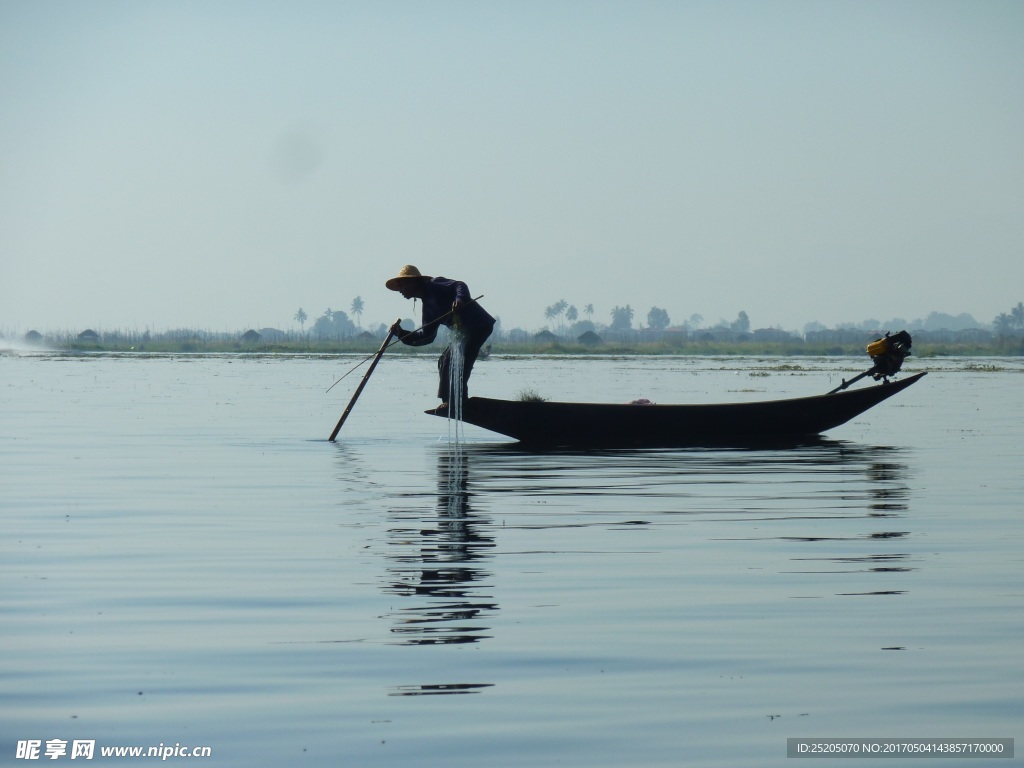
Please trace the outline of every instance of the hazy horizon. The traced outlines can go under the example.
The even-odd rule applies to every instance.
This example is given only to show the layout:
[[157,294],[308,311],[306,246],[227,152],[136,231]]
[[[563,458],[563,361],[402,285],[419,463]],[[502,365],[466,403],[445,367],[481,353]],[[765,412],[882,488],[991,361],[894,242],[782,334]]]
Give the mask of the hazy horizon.
[[1012,0],[867,2],[483,2],[226,2],[11,0],[0,5],[0,329],[291,328],[300,306],[312,322],[329,307],[349,314],[352,298],[363,298],[363,326],[413,315],[412,305],[382,285],[404,264],[464,281],[506,328],[543,328],[545,307],[563,299],[607,324],[614,306],[630,305],[641,324],[652,305],[666,310],[675,325],[699,313],[709,326],[747,312],[753,326],[783,328],[966,313],[985,325],[1020,301],[1024,275],[1024,4]]
[[[312,333],[317,317],[309,316],[303,325],[292,319],[289,323],[278,326],[261,325],[249,326],[241,325],[216,328],[196,323],[164,328],[143,327],[119,325],[64,328],[35,327],[29,328],[0,328],[0,339],[18,340],[32,330],[47,335],[76,334],[90,330],[101,334],[125,334],[150,332],[157,335],[185,331],[229,335],[243,333],[250,330]],[[957,330],[972,328],[992,330],[995,323],[981,320],[967,313],[931,312],[920,318],[870,318],[854,319],[826,326],[826,330],[850,330],[895,331],[904,329]],[[499,331],[506,334],[512,331],[539,332],[545,330],[566,331],[576,324],[589,319],[581,315],[572,324],[563,317],[528,326],[509,326],[499,320]],[[678,321],[673,318],[668,331],[687,325],[694,332],[730,325],[737,318],[713,320],[703,319],[700,325],[693,325],[689,317]],[[353,324],[357,332],[385,330],[394,319],[387,321],[363,318],[359,323],[349,310],[342,310]],[[631,327],[635,330],[644,330],[648,325],[638,312]],[[780,329],[797,334],[804,334],[811,322],[796,327]],[[592,323],[598,330],[605,331],[610,324],[597,318],[595,313]],[[936,315],[956,321],[938,326],[929,321]],[[419,319],[406,315],[401,318],[406,326],[419,324]],[[751,321],[750,331],[777,326],[763,326]],[[961,321],[968,318],[975,322],[965,324]]]

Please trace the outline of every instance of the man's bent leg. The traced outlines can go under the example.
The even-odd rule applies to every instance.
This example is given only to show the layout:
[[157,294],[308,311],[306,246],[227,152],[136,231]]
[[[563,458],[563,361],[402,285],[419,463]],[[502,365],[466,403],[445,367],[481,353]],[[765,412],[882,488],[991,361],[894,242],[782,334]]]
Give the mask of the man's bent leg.
[[438,397],[444,402],[448,402],[449,396],[451,390],[450,377],[452,348],[450,344],[440,356],[438,362],[438,370],[439,378]]

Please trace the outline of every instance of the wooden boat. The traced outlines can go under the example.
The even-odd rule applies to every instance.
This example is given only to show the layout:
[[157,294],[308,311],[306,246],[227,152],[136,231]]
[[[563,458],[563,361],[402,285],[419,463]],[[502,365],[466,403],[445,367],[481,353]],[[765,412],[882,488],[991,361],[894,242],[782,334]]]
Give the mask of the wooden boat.
[[[516,401],[470,397],[463,406],[462,421],[512,438],[529,447],[595,447],[634,446],[669,447],[698,446],[743,446],[797,442],[835,428],[912,385],[928,372],[920,372],[900,381],[888,381],[866,388],[838,391],[816,396],[780,400],[713,404],[624,404],[535,401]],[[450,413],[445,405],[425,412],[447,418]]]

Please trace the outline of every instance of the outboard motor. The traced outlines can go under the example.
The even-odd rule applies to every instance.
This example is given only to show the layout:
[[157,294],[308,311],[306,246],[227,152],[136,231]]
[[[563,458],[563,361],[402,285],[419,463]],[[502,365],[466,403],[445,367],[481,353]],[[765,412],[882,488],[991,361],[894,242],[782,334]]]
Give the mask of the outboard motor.
[[904,359],[911,353],[912,341],[910,334],[904,330],[891,337],[888,331],[885,336],[872,342],[867,348],[867,352],[872,360],[873,366],[869,373],[876,380],[894,375],[901,369]]
[[905,358],[911,354],[912,340],[910,335],[907,331],[903,330],[894,335],[886,332],[885,336],[870,343],[867,347],[867,353],[872,358],[873,367],[867,370],[848,381],[844,380],[840,386],[833,390],[829,394],[845,389],[855,382],[868,375],[872,376],[876,381],[880,379],[887,381],[889,377],[897,373],[901,368]]

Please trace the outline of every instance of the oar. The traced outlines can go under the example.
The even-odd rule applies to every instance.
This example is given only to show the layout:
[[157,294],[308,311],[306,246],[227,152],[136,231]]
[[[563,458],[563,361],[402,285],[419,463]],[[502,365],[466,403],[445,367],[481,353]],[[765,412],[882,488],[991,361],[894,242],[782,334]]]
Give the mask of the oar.
[[[361,360],[344,374],[329,387],[326,391],[328,393],[339,383],[364,363],[374,357],[380,357],[380,351]],[[429,323],[427,323],[409,333],[414,333],[425,328],[429,325],[438,323],[456,311],[453,309],[437,318]],[[482,295],[470,300],[468,303],[476,303],[484,296]],[[399,339],[395,339],[391,344],[392,345],[399,343]],[[384,343],[387,344],[387,339]]]
[[[390,330],[380,348],[373,358],[373,360],[363,377],[355,392],[330,436],[329,441],[334,442],[337,435],[345,422],[368,380],[373,371],[383,354],[387,350],[394,331]],[[396,324],[400,322],[401,318],[396,320]]]

